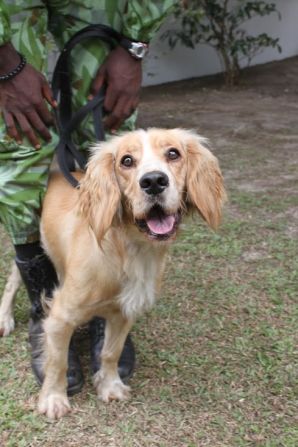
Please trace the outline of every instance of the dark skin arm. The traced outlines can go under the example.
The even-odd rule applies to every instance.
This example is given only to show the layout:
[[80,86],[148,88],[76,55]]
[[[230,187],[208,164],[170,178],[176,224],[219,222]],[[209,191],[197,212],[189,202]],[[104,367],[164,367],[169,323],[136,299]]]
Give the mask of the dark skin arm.
[[112,50],[104,63],[100,67],[92,84],[90,99],[97,93],[104,84],[106,85],[106,94],[104,103],[104,107],[107,114],[105,121],[105,127],[111,130],[112,133],[116,131],[127,118],[131,115],[138,105],[142,79],[142,62],[133,58],[125,49],[119,46]]
[[[37,134],[46,141],[50,140],[51,136],[47,128],[53,124],[53,118],[46,105],[47,101],[52,107],[56,107],[50,87],[43,75],[35,69],[30,64],[26,64],[23,70],[11,80],[5,81],[0,83],[0,104],[2,111],[8,134],[20,144],[24,134],[36,149],[40,149],[40,142]],[[0,47],[0,75],[5,74],[16,67],[19,63],[20,59],[18,54],[10,43]]]
[[[46,106],[47,101],[52,107],[58,107],[53,98],[51,89],[44,76],[28,63],[22,71],[11,80],[0,83],[0,104],[7,129],[7,133],[20,144],[22,140],[22,136],[26,135],[31,143],[36,149],[40,148],[40,143],[38,135],[45,141],[49,141],[51,137],[47,128],[53,124],[53,118]],[[102,85],[106,84],[106,93],[104,107],[107,113],[105,121],[105,127],[114,133],[136,108],[138,104],[142,78],[142,62],[134,59],[123,47],[117,47],[112,51],[99,69],[91,87],[90,99],[99,91]],[[0,47],[0,75],[7,73],[18,65],[20,60],[18,54],[10,43]]]

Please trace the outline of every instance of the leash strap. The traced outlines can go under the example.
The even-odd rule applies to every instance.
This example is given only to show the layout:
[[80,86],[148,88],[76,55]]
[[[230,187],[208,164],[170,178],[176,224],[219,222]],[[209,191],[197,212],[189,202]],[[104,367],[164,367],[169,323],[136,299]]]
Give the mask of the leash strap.
[[60,169],[64,176],[73,187],[78,187],[79,183],[71,173],[75,168],[75,161],[84,170],[87,163],[87,159],[77,148],[72,139],[72,132],[77,129],[80,124],[90,112],[93,114],[93,119],[95,136],[98,141],[106,140],[103,125],[103,106],[105,93],[104,86],[93,99],[89,101],[77,111],[73,115],[71,103],[72,98],[71,85],[70,62],[69,57],[72,49],[81,42],[91,38],[97,38],[106,43],[112,49],[116,47],[123,37],[123,36],[112,28],[104,25],[89,25],[78,32],[66,43],[58,59],[54,70],[52,82],[52,87],[54,98],[58,103],[58,107],[55,111],[57,125],[60,138],[56,149],[57,159]]

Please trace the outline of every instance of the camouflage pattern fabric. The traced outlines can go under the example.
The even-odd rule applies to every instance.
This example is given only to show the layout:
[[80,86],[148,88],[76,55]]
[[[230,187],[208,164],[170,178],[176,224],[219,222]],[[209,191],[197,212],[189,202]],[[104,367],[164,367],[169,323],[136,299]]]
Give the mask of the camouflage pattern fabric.
[[[46,75],[47,69],[47,56],[53,42],[49,39],[48,30],[52,34],[58,47],[62,48],[64,44],[74,33],[90,24],[100,23],[108,25],[130,38],[142,41],[149,41],[171,9],[175,2],[171,0],[162,1],[122,0],[50,0],[46,1],[36,0],[0,0],[0,45],[11,41],[17,50],[25,56],[30,64]],[[42,148],[38,150],[34,149],[26,139],[19,145],[7,136],[4,122],[0,116],[0,219],[10,236],[14,244],[22,244],[39,240],[39,217],[42,199],[44,195],[54,150],[58,142],[58,136],[52,128],[51,132],[52,138],[51,143],[43,143]],[[73,109],[75,110],[85,104],[89,91],[91,82],[109,50],[97,40],[93,39],[78,46],[72,51],[72,77]],[[75,135],[75,141],[85,151],[94,140],[92,121],[87,119]],[[125,122],[123,129],[133,129],[135,120],[135,114]]]

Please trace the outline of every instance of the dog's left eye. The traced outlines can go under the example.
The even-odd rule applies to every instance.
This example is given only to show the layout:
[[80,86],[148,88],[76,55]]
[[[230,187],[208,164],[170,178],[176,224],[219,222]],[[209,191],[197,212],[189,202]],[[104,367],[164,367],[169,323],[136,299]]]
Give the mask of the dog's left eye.
[[169,148],[166,155],[168,160],[175,160],[181,157],[180,152],[179,153],[178,149],[174,148],[170,148],[170,150]]
[[134,161],[133,157],[129,155],[126,155],[122,157],[121,161],[121,165],[128,168],[133,166],[134,165]]

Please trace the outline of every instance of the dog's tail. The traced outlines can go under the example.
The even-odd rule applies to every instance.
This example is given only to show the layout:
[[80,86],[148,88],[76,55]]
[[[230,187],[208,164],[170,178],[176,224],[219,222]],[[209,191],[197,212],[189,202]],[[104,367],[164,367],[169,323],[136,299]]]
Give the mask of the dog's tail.
[[21,284],[21,277],[18,268],[15,263],[13,263],[11,271],[5,286],[1,300],[0,313],[0,336],[6,336],[10,334],[14,329],[15,325],[13,315],[13,303],[18,290]]

